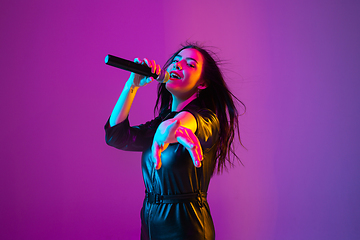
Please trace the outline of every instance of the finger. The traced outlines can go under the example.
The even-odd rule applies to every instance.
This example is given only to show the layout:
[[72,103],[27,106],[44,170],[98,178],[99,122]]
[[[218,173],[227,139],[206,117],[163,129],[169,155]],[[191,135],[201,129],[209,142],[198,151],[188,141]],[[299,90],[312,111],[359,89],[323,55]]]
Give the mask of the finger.
[[194,149],[193,147],[195,153],[194,153],[197,157],[198,160],[201,161],[203,160],[202,150],[201,145],[198,138],[197,137],[190,129],[184,128],[184,130],[187,136],[190,140],[190,142],[194,145]]
[[[190,129],[186,128],[180,126],[177,130],[176,135],[176,136],[180,136],[183,137],[188,145],[189,148],[198,147],[202,148],[201,147],[201,145],[197,137]],[[202,161],[202,153],[199,153],[200,158]]]
[[155,169],[157,170],[161,168],[161,148],[155,141],[153,144],[152,151],[152,155],[154,163]]
[[157,70],[156,73],[158,75],[160,75],[161,71],[161,68],[158,64],[156,70]]
[[193,143],[195,146],[195,150],[197,155],[200,162],[203,160],[203,153],[201,145],[199,140],[194,133],[190,130],[187,130],[188,134],[193,142]]
[[151,60],[151,66],[152,64],[151,72],[154,73],[156,72],[156,68],[157,66],[154,60]]
[[182,144],[187,141],[183,139],[185,138],[179,137],[179,143],[181,143],[187,150],[188,151],[193,162],[194,166],[199,167],[201,167],[201,161],[200,157],[198,153],[198,147],[194,145],[190,148],[185,145],[187,144]]
[[152,64],[151,61],[150,61],[146,58],[143,59],[147,66],[151,68],[152,68]]
[[170,124],[169,124],[167,128],[168,128],[168,132],[172,132],[176,134],[176,132],[180,125],[180,120],[177,119],[174,121]]
[[192,149],[195,148],[195,145],[189,136],[184,132],[181,129],[176,132],[176,137],[179,142],[180,143],[185,147],[188,149]]
[[152,77],[148,77],[146,81],[147,84],[155,80],[154,79],[153,77]]
[[180,128],[177,132],[177,139],[180,144],[181,144],[188,150],[191,157],[196,167],[200,167],[201,165],[201,161],[203,160],[202,149],[199,141],[196,136],[195,136],[191,130],[184,128]]
[[142,63],[142,62],[139,58],[135,58],[134,61],[136,63]]

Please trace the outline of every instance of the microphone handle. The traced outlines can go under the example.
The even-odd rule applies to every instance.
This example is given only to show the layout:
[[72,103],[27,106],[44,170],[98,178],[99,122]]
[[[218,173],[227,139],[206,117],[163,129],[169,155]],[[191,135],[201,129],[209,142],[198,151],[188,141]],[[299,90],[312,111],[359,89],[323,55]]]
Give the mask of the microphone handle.
[[128,71],[143,75],[148,77],[152,77],[155,79],[156,79],[160,76],[156,74],[151,72],[151,69],[146,65],[139,64],[131,61],[127,60],[111,55],[107,55],[105,58],[105,63],[111,66],[115,67]]

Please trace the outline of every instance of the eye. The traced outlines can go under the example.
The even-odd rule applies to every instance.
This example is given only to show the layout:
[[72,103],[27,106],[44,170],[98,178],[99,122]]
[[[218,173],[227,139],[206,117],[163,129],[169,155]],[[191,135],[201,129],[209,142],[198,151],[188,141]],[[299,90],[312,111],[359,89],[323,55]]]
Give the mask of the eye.
[[180,61],[177,59],[173,59],[172,63],[175,63]]
[[192,67],[190,68],[195,68],[195,64],[191,63],[188,63],[188,66]]

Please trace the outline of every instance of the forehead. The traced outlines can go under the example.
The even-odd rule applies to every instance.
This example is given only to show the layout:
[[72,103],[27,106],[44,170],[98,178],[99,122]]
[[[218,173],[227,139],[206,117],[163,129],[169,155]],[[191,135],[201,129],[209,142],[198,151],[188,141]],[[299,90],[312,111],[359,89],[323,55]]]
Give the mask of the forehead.
[[201,54],[198,50],[190,48],[186,48],[188,49],[182,49],[184,50],[180,51],[178,55],[179,55],[183,58],[188,58],[196,60],[198,63],[202,63],[203,62],[203,58]]

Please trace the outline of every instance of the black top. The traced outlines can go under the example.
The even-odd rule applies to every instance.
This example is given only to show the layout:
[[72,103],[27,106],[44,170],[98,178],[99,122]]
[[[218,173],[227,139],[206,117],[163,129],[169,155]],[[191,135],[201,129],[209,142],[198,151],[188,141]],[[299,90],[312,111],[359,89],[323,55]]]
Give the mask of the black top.
[[[189,153],[184,146],[178,143],[170,144],[166,150],[161,154],[162,165],[160,169],[156,170],[151,159],[151,147],[155,133],[160,123],[165,120],[173,118],[179,112],[165,112],[157,117],[153,120],[141,125],[130,127],[128,119],[110,128],[109,120],[105,126],[107,144],[122,150],[142,152],[142,171],[146,192],[162,195],[174,195],[185,196],[184,194],[203,192],[207,192],[209,183],[215,167],[215,161],[216,149],[218,141],[219,123],[217,117],[211,110],[204,108],[200,101],[196,99],[185,107],[182,111],[188,111],[194,116],[197,122],[197,129],[195,134],[199,139],[203,152],[204,159],[200,168],[195,167]],[[203,204],[192,200],[167,203],[155,203],[145,198],[141,212],[142,227],[141,230],[141,239],[170,239],[174,240],[195,239],[214,239],[214,228],[208,204],[206,200]]]

